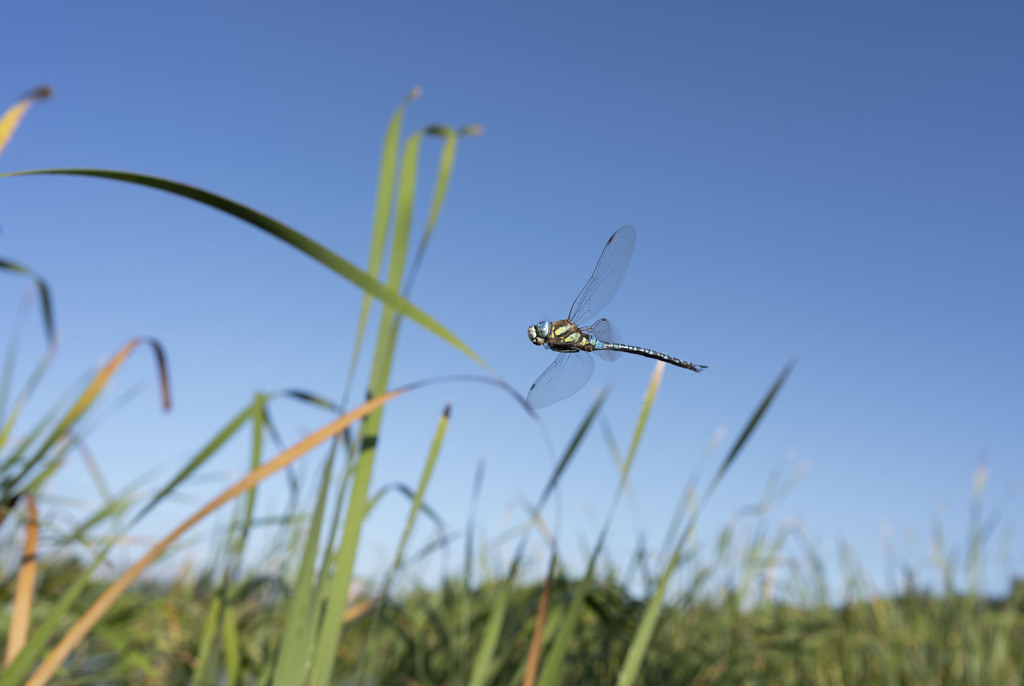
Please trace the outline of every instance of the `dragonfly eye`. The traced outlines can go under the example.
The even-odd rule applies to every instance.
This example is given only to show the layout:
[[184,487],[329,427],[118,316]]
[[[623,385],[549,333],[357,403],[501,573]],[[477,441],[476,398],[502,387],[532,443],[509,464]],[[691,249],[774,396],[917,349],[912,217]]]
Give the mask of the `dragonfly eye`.
[[536,345],[543,345],[550,332],[550,322],[542,321],[537,324],[529,327],[528,332],[529,337],[532,343]]

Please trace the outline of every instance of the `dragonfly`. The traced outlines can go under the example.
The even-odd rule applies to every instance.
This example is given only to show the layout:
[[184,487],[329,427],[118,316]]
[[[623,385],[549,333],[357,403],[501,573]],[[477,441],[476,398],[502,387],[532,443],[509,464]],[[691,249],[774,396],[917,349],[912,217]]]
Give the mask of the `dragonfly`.
[[636,229],[627,225],[616,231],[606,243],[592,275],[576,298],[566,319],[552,322],[544,320],[528,328],[528,334],[532,343],[560,353],[556,359],[537,379],[531,387],[527,396],[527,403],[534,408],[541,408],[566,399],[581,389],[592,376],[594,367],[591,353],[604,360],[615,360],[624,352],[655,359],[696,372],[706,368],[647,348],[613,342],[617,337],[607,319],[602,318],[588,326],[580,326],[581,322],[590,321],[615,295],[625,275],[635,247]]

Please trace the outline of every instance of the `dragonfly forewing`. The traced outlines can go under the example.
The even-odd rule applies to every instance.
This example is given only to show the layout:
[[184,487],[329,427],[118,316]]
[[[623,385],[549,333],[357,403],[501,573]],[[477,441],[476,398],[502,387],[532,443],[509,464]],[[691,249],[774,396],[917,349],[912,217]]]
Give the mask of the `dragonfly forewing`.
[[569,314],[568,319],[583,326],[607,305],[616,293],[626,273],[634,251],[636,239],[636,230],[631,226],[627,225],[616,231],[605,245],[592,275],[575,300]]

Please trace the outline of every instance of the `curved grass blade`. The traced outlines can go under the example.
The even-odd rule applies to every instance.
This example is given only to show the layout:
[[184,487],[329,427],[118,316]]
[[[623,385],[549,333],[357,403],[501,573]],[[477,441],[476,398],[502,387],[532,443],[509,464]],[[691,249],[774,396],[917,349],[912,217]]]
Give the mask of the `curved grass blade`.
[[154,188],[194,200],[234,216],[278,238],[306,254],[380,300],[387,306],[409,318],[452,345],[482,366],[486,366],[480,357],[445,327],[400,295],[398,291],[384,284],[327,248],[301,233],[259,212],[221,196],[189,185],[153,176],[114,170],[90,169],[47,169],[5,173],[0,176],[55,175],[69,175],[111,179]]
[[39,293],[44,326],[48,342],[51,346],[55,343],[54,322],[50,292],[45,280],[23,265],[4,259],[0,258],[0,268],[26,275],[33,281]]
[[99,394],[107,385],[113,375],[121,366],[135,349],[144,343],[148,343],[155,353],[161,385],[162,397],[164,409],[170,409],[170,394],[166,368],[166,360],[163,350],[158,341],[148,338],[136,338],[127,343],[99,370],[68,412],[60,419],[34,455],[25,461],[19,474],[3,484],[5,491],[12,491],[20,480],[26,477],[34,467],[46,458],[50,449],[60,441],[65,441],[72,426],[79,421],[96,400]]

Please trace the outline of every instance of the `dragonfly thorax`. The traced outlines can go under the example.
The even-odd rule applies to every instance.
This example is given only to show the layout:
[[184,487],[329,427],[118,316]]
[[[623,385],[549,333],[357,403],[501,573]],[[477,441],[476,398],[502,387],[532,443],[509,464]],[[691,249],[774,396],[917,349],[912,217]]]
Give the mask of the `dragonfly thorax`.
[[529,327],[528,332],[529,337],[532,343],[536,345],[543,345],[551,332],[551,323],[545,320],[539,322],[535,325]]

